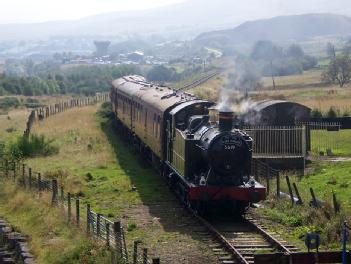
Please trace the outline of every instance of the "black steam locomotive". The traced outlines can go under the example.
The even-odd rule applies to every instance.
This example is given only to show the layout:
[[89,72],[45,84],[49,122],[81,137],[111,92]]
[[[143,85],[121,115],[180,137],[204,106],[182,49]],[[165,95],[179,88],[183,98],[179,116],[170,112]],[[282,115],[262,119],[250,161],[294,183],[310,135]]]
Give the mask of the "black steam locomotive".
[[234,117],[232,112],[219,112],[218,121],[209,112],[214,103],[204,100],[200,100],[191,94],[152,84],[148,82],[141,76],[130,76],[114,80],[110,94],[114,112],[118,120],[123,126],[139,149],[158,167],[172,189],[176,191],[186,205],[202,210],[210,205],[215,206],[222,202],[232,207],[238,214],[242,214],[249,204],[265,199],[266,192],[265,187],[256,182],[250,175],[252,155],[252,139],[244,132],[233,128],[233,121]]

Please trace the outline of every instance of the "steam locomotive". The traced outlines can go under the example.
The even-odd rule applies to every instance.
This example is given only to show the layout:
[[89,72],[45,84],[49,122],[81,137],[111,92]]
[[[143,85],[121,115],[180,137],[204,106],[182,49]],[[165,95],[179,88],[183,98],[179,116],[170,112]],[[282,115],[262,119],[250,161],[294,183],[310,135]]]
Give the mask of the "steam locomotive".
[[266,192],[265,187],[260,184],[250,175],[252,155],[252,140],[245,132],[233,128],[234,116],[232,112],[220,112],[217,121],[214,114],[210,115],[214,102],[198,99],[194,95],[162,86],[155,85],[146,81],[143,77],[134,75],[121,78],[113,81],[110,96],[116,118],[142,153],[146,155],[155,166],[159,168],[160,173],[166,180],[170,188],[174,190],[186,205],[203,212],[206,208],[226,204],[238,214],[243,214],[249,205],[265,199]]

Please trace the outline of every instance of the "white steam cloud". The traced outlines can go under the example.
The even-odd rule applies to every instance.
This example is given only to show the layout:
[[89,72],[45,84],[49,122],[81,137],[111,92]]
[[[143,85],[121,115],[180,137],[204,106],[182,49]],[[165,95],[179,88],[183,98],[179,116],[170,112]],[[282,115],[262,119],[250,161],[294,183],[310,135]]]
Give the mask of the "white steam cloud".
[[254,64],[249,61],[245,60],[237,59],[237,60],[233,68],[227,71],[226,76],[226,83],[222,88],[220,92],[218,107],[219,111],[233,111],[237,113],[246,113],[252,104],[253,102],[249,99],[248,95],[250,91],[256,90],[261,84],[261,76],[259,72],[256,68]]

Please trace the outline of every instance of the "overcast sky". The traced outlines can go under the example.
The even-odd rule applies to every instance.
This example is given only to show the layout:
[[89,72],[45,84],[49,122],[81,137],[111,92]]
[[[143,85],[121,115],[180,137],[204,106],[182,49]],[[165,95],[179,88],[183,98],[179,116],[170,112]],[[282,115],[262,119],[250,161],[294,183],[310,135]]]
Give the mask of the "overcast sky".
[[0,24],[9,23],[38,22],[58,20],[76,19],[92,15],[115,11],[124,10],[146,9],[185,1],[183,0],[0,0]]

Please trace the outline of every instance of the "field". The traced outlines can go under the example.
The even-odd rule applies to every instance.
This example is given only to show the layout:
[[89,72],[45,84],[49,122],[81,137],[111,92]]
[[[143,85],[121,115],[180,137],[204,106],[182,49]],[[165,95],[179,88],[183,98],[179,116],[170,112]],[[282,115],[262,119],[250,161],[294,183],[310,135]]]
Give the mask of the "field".
[[351,129],[337,131],[315,130],[311,130],[311,145],[312,151],[316,154],[320,154],[318,153],[322,152],[327,155],[327,149],[330,149],[332,151],[332,155],[338,156],[342,156],[351,157]]
[[[156,256],[160,255],[166,263],[204,263],[205,260],[215,258],[206,246],[188,225],[187,217],[179,203],[169,191],[157,173],[145,163],[121,137],[117,136],[112,123],[109,120],[96,116],[97,105],[83,108],[71,110],[54,116],[35,126],[33,133],[44,134],[50,138],[55,139],[55,143],[60,149],[59,154],[51,157],[30,159],[26,162],[37,171],[41,171],[49,176],[55,176],[66,186],[66,190],[81,197],[85,204],[89,202],[94,210],[108,217],[112,220],[121,220],[127,231],[127,240],[130,245],[134,239],[142,240],[145,246],[149,248],[151,254]],[[187,256],[186,260],[181,260],[182,256]]]
[[[286,100],[300,103],[312,108],[316,108],[326,112],[332,106],[340,110],[341,114],[345,112],[351,112],[351,84],[347,85],[342,89],[335,85],[326,85],[320,82],[320,78],[321,70],[312,70],[299,75],[279,77],[275,77],[276,87],[276,91],[272,87],[272,82],[271,78],[263,78],[262,81],[263,86],[260,90],[249,93],[254,100],[265,100],[269,99]],[[217,101],[220,89],[225,85],[225,77],[221,76],[191,90],[194,93],[201,97]]]
[[12,110],[6,114],[0,115],[0,140],[4,140],[15,137],[15,136],[23,134],[24,129],[25,130],[27,118],[29,116],[30,112],[26,109],[14,109],[16,110]]

